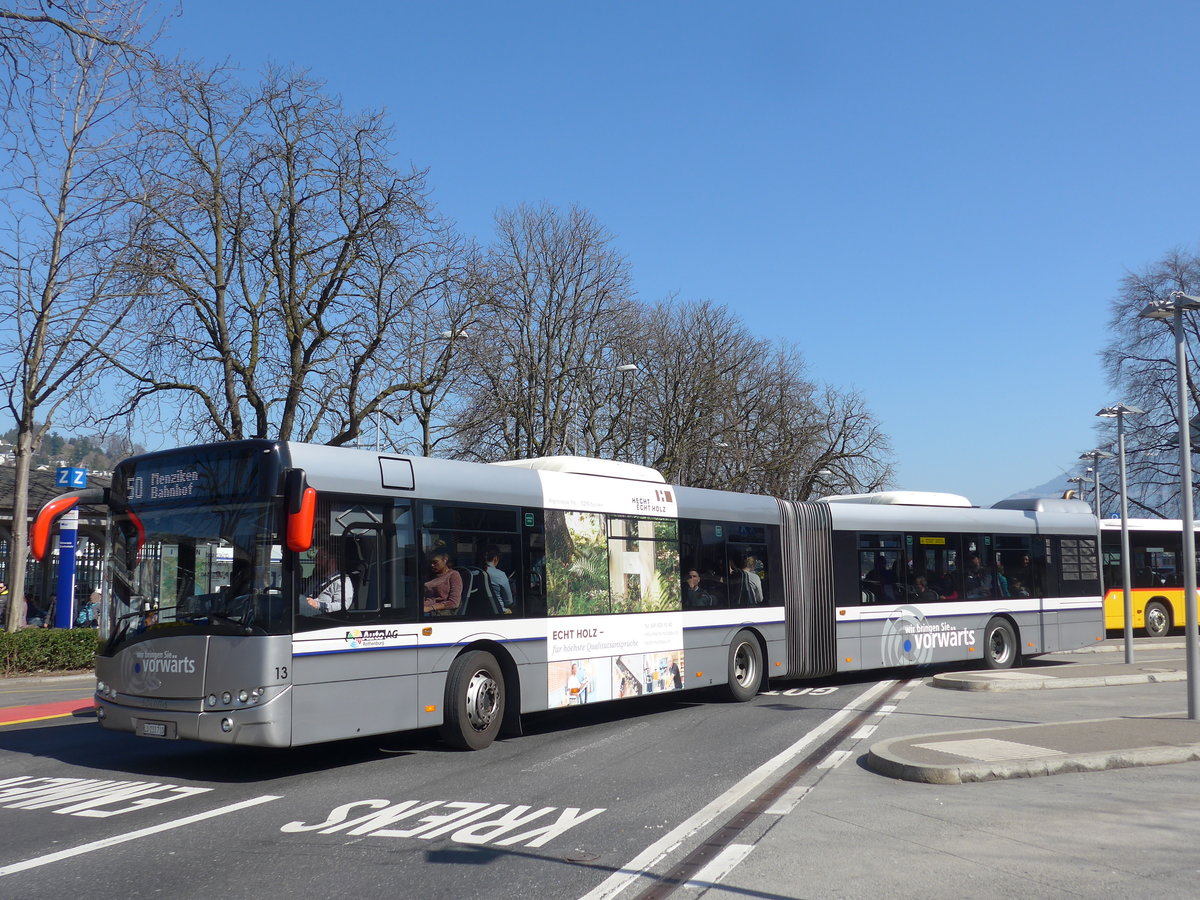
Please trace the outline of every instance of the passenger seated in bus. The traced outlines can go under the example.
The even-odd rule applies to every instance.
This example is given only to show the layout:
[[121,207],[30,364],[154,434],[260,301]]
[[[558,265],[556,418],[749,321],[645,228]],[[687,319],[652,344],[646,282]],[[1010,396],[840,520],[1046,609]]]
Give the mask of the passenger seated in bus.
[[301,614],[306,615],[314,615],[351,609],[354,599],[354,587],[349,577],[340,572],[336,557],[327,547],[319,545],[314,558],[314,572],[316,576],[316,588],[311,596],[305,596],[301,605]]
[[683,608],[709,607],[714,605],[714,596],[701,586],[701,577],[697,570],[691,568],[686,574],[683,585]]
[[913,581],[913,598],[914,602],[936,602],[939,598],[939,594],[928,586],[927,579],[923,576],[916,576]]
[[1022,598],[1029,597],[1030,593],[1023,585],[1020,579],[1013,577],[1009,582],[1009,587],[1012,597]]
[[424,583],[423,608],[425,613],[433,615],[453,615],[462,602],[462,577],[452,566],[449,554],[445,550],[434,551],[430,559],[430,569],[434,577]]
[[998,596],[1005,598],[1011,598],[1009,582],[1000,563],[997,561],[993,578],[993,582]]
[[992,578],[983,568],[979,556],[971,556],[966,573],[966,593],[967,599],[974,599],[987,597],[992,594]]
[[952,572],[947,574],[937,592],[940,600],[945,601],[955,601],[960,599],[955,573]]
[[500,603],[506,613],[510,613],[513,605],[513,598],[509,578],[499,567],[501,552],[497,546],[488,546],[485,551],[486,575],[494,596]]
[[862,580],[863,586],[873,595],[875,602],[896,603],[895,589],[896,577],[892,569],[888,565],[884,554],[878,554],[875,559],[874,567]]

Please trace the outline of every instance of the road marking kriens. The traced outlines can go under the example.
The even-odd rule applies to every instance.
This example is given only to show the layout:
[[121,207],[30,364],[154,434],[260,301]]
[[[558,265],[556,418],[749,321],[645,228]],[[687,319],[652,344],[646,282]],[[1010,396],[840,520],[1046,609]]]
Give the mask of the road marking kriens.
[[213,810],[103,839],[42,856],[0,867],[0,877],[17,873],[148,836],[189,825],[275,800],[281,797],[273,795],[265,795]]
[[[187,787],[168,783],[93,779],[18,776],[0,780],[0,807],[11,809],[50,809],[57,814],[96,818],[106,818],[185,798],[213,790],[205,787]],[[106,808],[117,804],[124,804],[115,808]]]
[[[606,811],[602,808],[591,809],[544,807],[535,810],[530,806],[473,802],[421,801],[409,800],[396,803],[381,798],[348,802],[334,808],[323,821],[310,824],[300,821],[287,822],[280,830],[286,833],[314,832],[321,835],[343,833],[350,835],[395,839],[418,838],[425,840],[446,837],[458,843],[478,845],[492,843],[498,846],[512,846],[523,843],[528,847],[540,847],[572,828]],[[406,820],[413,824],[409,827],[399,829],[387,827]],[[559,815],[552,822],[538,821],[559,811]],[[510,834],[536,822],[537,827]]]

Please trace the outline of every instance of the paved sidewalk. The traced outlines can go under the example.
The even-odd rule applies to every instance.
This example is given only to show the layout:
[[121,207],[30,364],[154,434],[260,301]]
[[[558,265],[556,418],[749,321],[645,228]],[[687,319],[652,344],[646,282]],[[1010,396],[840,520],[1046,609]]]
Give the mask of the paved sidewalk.
[[[899,737],[872,745],[865,764],[880,774],[912,781],[947,784],[1176,763],[1200,760],[1200,721],[1187,719],[1184,711],[1176,714],[1149,716],[1136,715],[1027,725],[995,727]],[[1186,660],[1161,657],[1177,645],[1164,643],[1154,648],[1153,658],[1131,664],[1093,662],[1085,654],[1072,657],[1088,662],[1065,662],[1066,655],[1055,657],[1053,662],[1016,670],[994,671],[960,671],[935,674],[929,683],[936,688],[977,692],[1031,692],[1051,690],[1179,682],[1187,682]]]
[[1186,719],[1187,683],[1182,648],[1179,644],[1138,645],[1135,666],[1126,667],[1121,652],[1056,655],[1014,672],[987,673],[956,671],[914,678],[879,715],[789,792],[792,802],[767,810],[743,830],[738,841],[679,891],[681,900],[792,900],[796,898],[891,898],[895,900],[1005,900],[1012,897],[1053,900],[1128,896],[1191,900],[1196,894],[1195,841],[1200,829],[1200,765],[1158,765],[1200,758],[1200,723]]

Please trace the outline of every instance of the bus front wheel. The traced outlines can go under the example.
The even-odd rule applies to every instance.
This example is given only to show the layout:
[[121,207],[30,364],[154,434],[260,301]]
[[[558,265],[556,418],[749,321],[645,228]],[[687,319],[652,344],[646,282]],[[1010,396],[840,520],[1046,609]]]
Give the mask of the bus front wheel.
[[505,690],[503,676],[495,657],[486,651],[471,651],[457,658],[451,666],[447,676],[443,722],[439,734],[447,744],[460,749],[480,750],[490,745],[498,734],[503,720],[505,704]]
[[986,626],[984,646],[986,667],[990,669],[1010,669],[1016,662],[1019,656],[1016,634],[1013,625],[1006,619],[997,617],[990,620]]
[[1166,636],[1170,628],[1170,616],[1165,606],[1160,602],[1155,601],[1147,604],[1144,615],[1145,623],[1145,632],[1148,637],[1161,637]]
[[762,681],[763,673],[762,651],[756,637],[750,631],[740,631],[735,636],[729,648],[727,689],[734,700],[740,702],[748,701],[757,695]]

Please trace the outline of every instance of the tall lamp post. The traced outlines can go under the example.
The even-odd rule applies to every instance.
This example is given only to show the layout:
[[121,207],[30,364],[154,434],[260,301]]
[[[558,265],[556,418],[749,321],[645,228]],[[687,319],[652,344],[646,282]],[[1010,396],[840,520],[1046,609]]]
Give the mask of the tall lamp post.
[[1130,547],[1128,527],[1128,504],[1124,431],[1124,416],[1142,414],[1143,410],[1121,403],[1100,410],[1096,415],[1100,417],[1117,419],[1119,483],[1121,529],[1121,564],[1123,593],[1125,662],[1131,665],[1134,661],[1130,565]]
[[1085,497],[1085,492],[1083,487],[1087,480],[1084,476],[1074,476],[1067,479],[1069,483],[1075,484],[1075,489],[1078,495],[1078,499],[1083,500]]
[[1094,449],[1080,455],[1079,460],[1091,462],[1091,470],[1094,476],[1094,511],[1097,518],[1101,518],[1100,487],[1099,460],[1112,458],[1114,454],[1098,449]]
[[1113,457],[1110,453],[1098,449],[1094,449],[1080,455],[1080,460],[1090,461],[1092,465],[1086,470],[1094,475],[1093,501],[1094,511],[1097,521],[1096,541],[1097,555],[1097,572],[1102,603],[1107,594],[1107,587],[1104,576],[1103,541],[1101,522],[1101,505],[1099,463],[1101,459]]
[[1175,348],[1177,381],[1177,408],[1181,475],[1182,547],[1185,599],[1186,654],[1188,679],[1188,719],[1200,719],[1200,646],[1198,642],[1197,625],[1196,567],[1191,463],[1189,402],[1183,329],[1183,311],[1200,309],[1200,298],[1187,295],[1180,291],[1173,291],[1166,300],[1149,303],[1139,314],[1140,317],[1172,321]]

